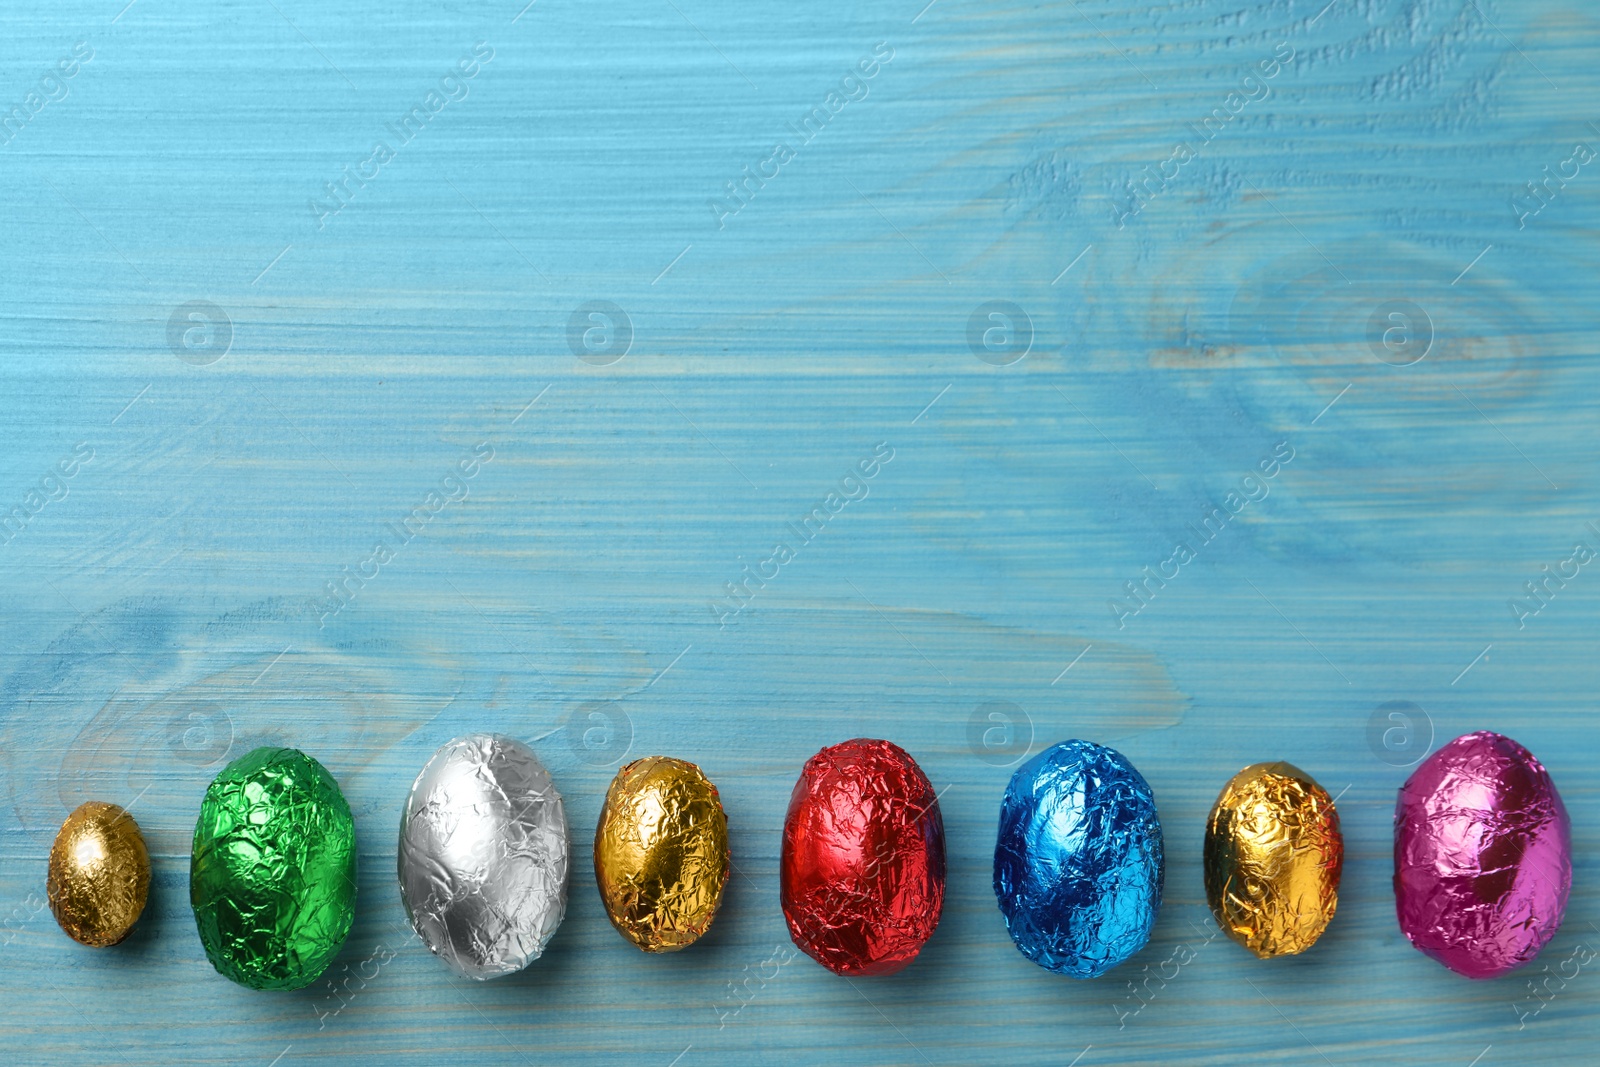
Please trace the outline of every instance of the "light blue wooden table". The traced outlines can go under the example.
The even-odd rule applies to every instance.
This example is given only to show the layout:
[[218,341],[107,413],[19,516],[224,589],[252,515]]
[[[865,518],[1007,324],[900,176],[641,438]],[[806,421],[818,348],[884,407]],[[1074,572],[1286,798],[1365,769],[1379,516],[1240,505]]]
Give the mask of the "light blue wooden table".
[[[13,0],[0,15],[0,194],[5,200],[0,344],[0,1038],[8,1064],[444,1064],[1423,1064],[1450,1067],[1591,1063],[1600,1029],[1600,745],[1595,724],[1600,575],[1570,562],[1579,541],[1598,548],[1600,20],[1587,0],[1243,0],[714,4],[704,0],[353,3]],[[576,856],[586,858],[602,790],[623,757],[663,753],[698,761],[723,791],[737,868],[715,928],[690,952],[646,959],[610,930],[585,860],[575,868],[569,917],[544,960],[487,986],[454,979],[409,935],[392,874],[399,807],[416,769],[448,737],[481,728],[532,740],[568,799]],[[1429,747],[1478,727],[1508,732],[1545,759],[1572,811],[1578,870],[1566,925],[1533,968],[1491,983],[1461,980],[1407,946],[1392,917],[1390,813],[1396,788]],[[358,924],[326,980],[298,994],[250,993],[206,965],[187,906],[188,843],[201,793],[225,759],[266,743],[303,747],[337,775],[356,813],[362,858]],[[1168,841],[1167,901],[1148,949],[1102,980],[1076,983],[1031,966],[1009,944],[989,887],[997,800],[1022,753],[1073,735],[1116,745],[1153,783]],[[777,903],[778,828],[800,763],[820,746],[862,734],[896,739],[940,788],[951,861],[944,922],[916,965],[890,979],[843,981],[791,952]],[[1226,777],[1262,758],[1295,761],[1338,795],[1349,852],[1339,917],[1313,953],[1264,964],[1213,933],[1198,870],[1203,818]],[[71,944],[43,908],[44,857],[63,816],[90,797],[133,805],[157,863],[151,905],[132,940],[108,952]]]

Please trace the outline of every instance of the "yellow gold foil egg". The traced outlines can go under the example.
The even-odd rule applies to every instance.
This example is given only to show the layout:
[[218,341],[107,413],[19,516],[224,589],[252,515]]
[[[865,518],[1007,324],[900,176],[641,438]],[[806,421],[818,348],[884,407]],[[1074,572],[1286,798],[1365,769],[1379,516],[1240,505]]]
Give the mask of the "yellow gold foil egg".
[[1208,903],[1222,930],[1261,959],[1299,953],[1314,945],[1334,916],[1344,854],[1337,813],[1327,792],[1306,773],[1285,762],[1251,764],[1236,774],[1221,791],[1208,820],[1202,857]]
[[726,817],[717,790],[695,764],[673,758],[653,756],[631,762],[620,769],[610,785],[601,812],[594,842],[595,878],[609,919],[624,937],[647,953],[682,950],[705,933],[715,916],[730,868]]
[[49,859],[47,882],[48,903],[60,927],[74,940],[93,947],[113,946],[127,937],[146,905],[151,873],[150,861],[142,834],[131,815],[117,805],[92,800],[81,805],[64,822],[54,842]]

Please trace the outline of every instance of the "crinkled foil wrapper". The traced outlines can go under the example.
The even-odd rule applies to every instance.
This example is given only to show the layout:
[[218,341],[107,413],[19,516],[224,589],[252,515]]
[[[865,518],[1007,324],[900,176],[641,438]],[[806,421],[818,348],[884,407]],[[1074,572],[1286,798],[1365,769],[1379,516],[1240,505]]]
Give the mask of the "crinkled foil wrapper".
[[730,868],[727,819],[716,788],[694,763],[656,755],[631,762],[619,770],[608,790],[598,822],[593,848],[595,877],[609,919],[625,938],[647,953],[681,950],[705,934],[717,911]]
[[891,974],[911,963],[938,925],[944,898],[946,871],[944,828],[936,795],[924,773],[908,753],[886,740],[856,739],[823,749],[807,761],[793,791],[784,828],[780,877],[782,910],[795,945],[834,973],[849,976]]
[[413,926],[426,945],[457,974],[483,981],[517,972],[540,956],[565,915],[569,867],[569,834],[562,800],[547,770],[527,744],[503,735],[480,733],[453,739],[435,752],[416,778],[402,812],[397,863],[401,895]]
[[1573,878],[1569,816],[1548,772],[1528,750],[1504,735],[1482,730],[1454,739],[1427,758],[1400,789],[1395,813],[1394,886],[1399,927],[1414,946],[1459,974],[1473,978],[1492,978],[1532,961],[1561,927]]
[[152,868],[144,839],[133,817],[118,805],[92,800],[76,808],[63,823],[50,851],[47,879],[47,895],[51,911],[62,930],[79,943],[95,947],[113,946],[127,937],[146,905]]
[[1230,937],[1261,959],[1303,952],[1318,940],[1336,913],[1344,850],[1338,815],[1327,792],[1306,773],[1286,762],[1256,763],[1238,772],[1222,790],[1208,818],[1203,849],[1204,880],[1208,902],[1219,925]]
[[1080,978],[1095,978],[1136,953],[1148,940],[1161,904],[1164,875],[1163,841],[1151,787],[1119,752],[1090,742],[1071,739],[1046,750],[1015,771],[1002,802],[994,864],[994,890],[1009,933],[1022,955],[1053,972]]
[[191,863],[191,901],[200,939],[211,962],[222,975],[253,989],[298,989],[316,980],[338,953],[352,925],[355,905],[357,851],[353,818],[336,781],[320,763],[295,749],[259,748],[229,764],[207,788],[195,830]]

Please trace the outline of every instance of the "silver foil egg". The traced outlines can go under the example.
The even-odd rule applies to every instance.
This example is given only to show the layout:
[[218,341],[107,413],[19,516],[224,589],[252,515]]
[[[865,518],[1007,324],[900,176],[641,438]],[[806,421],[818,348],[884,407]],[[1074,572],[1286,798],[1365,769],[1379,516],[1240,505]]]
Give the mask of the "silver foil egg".
[[517,972],[540,956],[565,915],[570,854],[569,835],[562,800],[547,770],[527,744],[502,735],[478,733],[457,738],[440,747],[423,767],[412,787],[402,814],[397,865],[402,898],[413,926],[428,948],[460,975],[481,981]]

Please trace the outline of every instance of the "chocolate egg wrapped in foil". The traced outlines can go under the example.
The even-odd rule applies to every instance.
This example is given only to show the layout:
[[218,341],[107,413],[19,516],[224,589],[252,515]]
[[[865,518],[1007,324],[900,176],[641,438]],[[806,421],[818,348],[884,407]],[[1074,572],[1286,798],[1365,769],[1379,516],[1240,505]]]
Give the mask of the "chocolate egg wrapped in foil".
[[1456,738],[1425,759],[1400,789],[1395,812],[1394,885],[1399,927],[1416,948],[1470,979],[1495,977],[1532,961],[1560,928],[1570,893],[1572,870],[1570,823],[1566,809],[1548,772],[1528,750],[1504,735],[1482,730]]
[[152,869],[144,839],[133,817],[118,805],[91,800],[79,806],[67,817],[54,841],[48,862],[47,889],[48,904],[60,928],[76,941],[96,948],[116,945],[127,937],[146,905]]
[[440,747],[425,764],[412,786],[401,817],[397,867],[402,899],[412,924],[424,943],[456,973],[483,981],[515,973],[539,957],[564,917],[569,867],[569,834],[563,803],[550,775],[529,746],[505,735],[478,733],[457,738]]
[[994,890],[1010,936],[1024,956],[1050,971],[1079,978],[1095,978],[1136,953],[1148,941],[1161,903],[1164,877],[1163,840],[1152,791],[1138,771],[1118,751],[1086,741],[1070,739],[1044,751],[1015,771],[1003,798],[994,862]]
[[715,917],[730,868],[727,822],[717,790],[694,763],[654,755],[622,766],[608,789],[597,826],[593,849],[595,878],[609,919],[625,938],[647,953],[681,950],[704,934]]
[[1218,796],[1208,819],[1203,848],[1204,879],[1208,903],[1222,930],[1261,959],[1303,952],[1317,941],[1335,914],[1343,860],[1343,842],[1337,813],[1327,792],[1306,773],[1285,762],[1252,764],[1235,774]]
[[895,973],[914,959],[938,925],[942,909],[946,874],[944,831],[936,794],[920,767],[902,748],[884,740],[856,739],[823,749],[807,761],[793,790],[784,827],[780,873],[781,907],[795,945],[834,973],[851,977]]
[[211,964],[224,976],[252,989],[299,989],[316,980],[337,955],[352,925],[356,898],[357,853],[353,818],[336,781],[318,761],[295,749],[263,747],[229,763],[207,788],[194,832],[190,879],[191,902],[200,939]]

